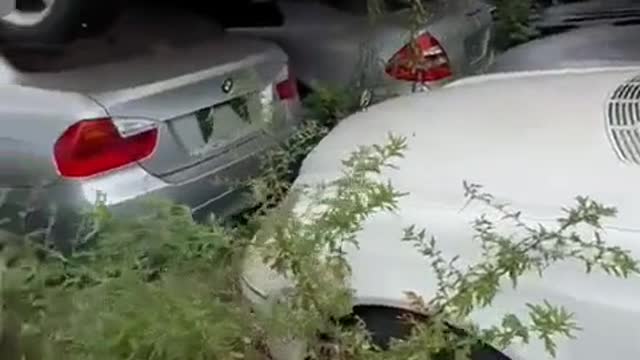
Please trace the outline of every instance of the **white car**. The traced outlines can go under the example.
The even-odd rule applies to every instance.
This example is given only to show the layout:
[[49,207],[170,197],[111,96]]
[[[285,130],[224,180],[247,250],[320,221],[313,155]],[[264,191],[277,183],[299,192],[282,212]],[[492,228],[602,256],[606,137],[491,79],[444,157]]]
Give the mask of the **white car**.
[[[475,261],[479,253],[471,222],[487,210],[478,205],[462,211],[464,203],[463,181],[481,184],[499,200],[508,202],[535,223],[550,224],[561,214],[561,207],[573,204],[575,196],[584,195],[618,209],[619,215],[605,223],[605,241],[629,250],[636,258],[640,257],[640,193],[634,190],[640,179],[640,67],[622,67],[545,71],[487,75],[459,80],[436,92],[401,97],[379,104],[345,119],[326,137],[304,162],[295,186],[334,180],[341,176],[342,162],[358,145],[383,144],[389,132],[409,137],[404,159],[394,162],[400,169],[383,172],[397,189],[411,194],[401,199],[397,213],[380,213],[367,220],[358,236],[360,250],[349,249],[348,256],[353,273],[349,281],[355,293],[355,303],[376,319],[378,330],[394,329],[395,319],[389,314],[412,309],[404,292],[411,290],[427,299],[437,288],[428,263],[411,245],[400,241],[405,227],[414,224],[426,228],[437,240],[446,257],[461,256],[462,261]],[[564,360],[636,359],[640,353],[640,278],[620,279],[596,272],[586,276],[583,265],[566,262],[550,267],[542,279],[535,274],[522,278],[516,291],[507,283],[490,308],[472,313],[472,319],[484,328],[493,325],[507,313],[526,316],[525,303],[539,303],[546,299],[552,304],[563,306],[575,314],[575,320],[582,329],[575,339],[559,339],[556,359]],[[246,295],[260,310],[267,299],[273,299],[291,284],[254,257],[248,256],[242,278]],[[476,358],[485,359],[537,360],[550,358],[541,342],[533,341],[527,345],[515,345],[498,352],[494,350]],[[304,344],[293,342],[276,351],[280,359],[296,359]]]

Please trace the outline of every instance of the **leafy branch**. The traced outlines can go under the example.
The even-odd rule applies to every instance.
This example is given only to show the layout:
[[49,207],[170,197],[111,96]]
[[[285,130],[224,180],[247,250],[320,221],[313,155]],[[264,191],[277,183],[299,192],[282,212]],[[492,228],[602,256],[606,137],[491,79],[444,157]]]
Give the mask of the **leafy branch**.
[[[425,302],[415,294],[410,294],[419,311],[429,315],[429,321],[421,325],[426,327],[441,326],[442,321],[446,323],[467,321],[472,312],[491,305],[507,278],[515,289],[520,278],[530,272],[543,276],[545,270],[560,261],[577,261],[583,265],[587,274],[597,268],[611,275],[624,278],[640,272],[638,262],[628,251],[616,246],[607,245],[602,236],[602,221],[616,215],[616,210],[584,197],[577,197],[575,207],[562,209],[565,215],[556,220],[556,226],[538,224],[532,225],[523,220],[521,212],[512,210],[507,204],[497,202],[493,196],[482,191],[481,186],[464,182],[467,204],[480,203],[482,209],[494,214],[497,221],[484,214],[473,221],[474,237],[480,244],[482,261],[463,268],[457,265],[459,258],[446,259],[438,248],[434,237],[428,238],[425,230],[417,231],[415,227],[406,228],[403,240],[413,243],[420,253],[428,259],[437,282],[437,291],[432,298]],[[527,343],[533,338],[541,339],[550,355],[555,355],[556,346],[555,339],[559,336],[572,337],[579,328],[573,319],[573,314],[566,309],[546,302],[542,304],[525,304],[529,310],[529,319],[525,322],[513,314],[506,314],[499,326],[483,330],[471,329],[476,339],[503,348],[515,341]],[[497,222],[507,222],[506,227],[499,228]],[[432,331],[421,330],[432,336]],[[511,229],[514,233],[506,233],[506,229]],[[585,239],[585,232],[591,235]]]

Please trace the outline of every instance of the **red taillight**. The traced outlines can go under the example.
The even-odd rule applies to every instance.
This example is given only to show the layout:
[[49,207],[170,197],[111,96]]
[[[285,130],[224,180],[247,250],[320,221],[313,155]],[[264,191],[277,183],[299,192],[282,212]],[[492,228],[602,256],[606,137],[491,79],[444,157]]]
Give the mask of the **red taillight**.
[[61,136],[54,145],[54,161],[61,176],[68,178],[84,178],[122,167],[144,159],[150,156],[157,146],[158,134],[157,128],[149,126],[149,122],[143,120],[136,125],[135,121],[127,121],[129,135],[123,135],[110,118],[105,119],[83,120],[69,127]]
[[276,92],[280,100],[288,100],[297,98],[298,96],[297,82],[289,69],[288,68],[283,76],[285,79],[276,84]]
[[439,81],[450,77],[452,73],[447,56],[444,50],[435,38],[428,34],[423,34],[415,39],[415,41],[399,50],[389,61],[386,67],[386,72],[395,79],[423,83]]

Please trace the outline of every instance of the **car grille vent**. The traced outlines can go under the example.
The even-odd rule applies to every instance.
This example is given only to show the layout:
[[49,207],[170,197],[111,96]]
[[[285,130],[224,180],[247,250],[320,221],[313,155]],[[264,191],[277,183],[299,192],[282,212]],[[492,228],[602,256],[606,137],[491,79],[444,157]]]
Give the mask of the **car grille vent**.
[[620,159],[627,163],[631,163],[640,164],[640,75],[621,85],[615,90],[607,102],[606,115],[607,127],[610,139],[613,146]]

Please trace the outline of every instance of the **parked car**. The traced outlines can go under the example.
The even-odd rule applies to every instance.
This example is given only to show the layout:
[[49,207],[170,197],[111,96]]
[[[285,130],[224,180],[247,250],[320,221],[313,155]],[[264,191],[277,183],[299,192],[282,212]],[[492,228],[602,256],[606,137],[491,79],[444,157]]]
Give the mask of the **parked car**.
[[[424,5],[429,15],[428,20],[418,30],[416,43],[419,53],[412,53],[409,3],[401,0],[383,0],[385,13],[372,23],[368,15],[367,0],[284,0],[253,5],[258,9],[240,12],[243,16],[230,17],[227,25],[232,32],[255,35],[278,43],[290,57],[293,71],[303,87],[312,90],[320,86],[344,87],[350,85],[359,85],[370,90],[381,97],[410,92],[416,89],[416,84],[433,87],[459,77],[483,72],[491,61],[493,54],[492,45],[492,7],[479,0],[425,0]],[[247,13],[254,13],[257,20],[262,14],[262,20],[253,24],[245,18]],[[268,24],[268,13],[272,21]]]
[[495,73],[511,71],[523,71],[612,66],[627,66],[640,63],[640,49],[637,45],[637,34],[640,29],[640,24],[620,24],[618,25],[605,25],[586,27],[572,30],[534,40],[512,48],[497,56],[487,72]]
[[26,225],[14,216],[13,232],[41,228],[52,214],[57,218],[52,231],[54,239],[66,240],[73,233],[80,214],[101,198],[116,216],[136,216],[149,199],[162,198],[189,206],[196,218],[213,213],[223,215],[237,211],[247,204],[240,201],[241,187],[234,183],[258,174],[259,156],[293,131],[298,120],[297,112],[299,103],[295,83],[288,69],[286,54],[275,44],[242,36],[226,34],[218,27],[210,26],[208,21],[175,14],[155,14],[148,9],[129,17],[125,16],[107,37],[77,42],[57,56],[38,57],[28,53],[12,59],[0,57],[0,188],[1,218],[27,210]]
[[640,1],[636,0],[589,0],[570,3],[564,3],[549,7],[544,10],[534,22],[535,27],[539,29],[543,34],[551,34],[579,28],[601,25],[632,24],[640,24]]
[[[354,304],[372,332],[379,338],[401,337],[398,315],[414,310],[404,291],[413,291],[428,301],[438,288],[428,263],[410,243],[402,242],[403,230],[412,224],[427,229],[427,237],[434,236],[445,257],[460,256],[461,264],[474,263],[482,253],[479,242],[474,239],[473,221],[482,215],[495,216],[490,207],[478,204],[465,208],[463,181],[484,185],[500,203],[508,203],[522,214],[523,221],[554,228],[562,206],[572,204],[575,196],[584,195],[618,208],[618,216],[603,222],[603,239],[607,245],[628,249],[635,258],[640,257],[639,229],[640,194],[632,189],[640,177],[640,66],[493,74],[462,79],[430,94],[415,94],[386,101],[345,119],[318,145],[305,161],[293,187],[330,182],[341,177],[342,161],[360,145],[383,144],[389,132],[408,137],[408,148],[402,159],[394,162],[397,169],[384,169],[380,181],[390,180],[398,192],[409,193],[400,199],[398,211],[377,214],[367,219],[357,237],[359,248],[345,248],[352,273],[348,280],[355,293]],[[580,263],[565,261],[548,268],[542,278],[535,273],[522,276],[516,290],[507,281],[490,307],[472,313],[471,319],[483,327],[495,326],[508,313],[527,317],[526,303],[538,303],[545,299],[572,312],[581,329],[574,339],[559,339],[555,358],[559,360],[595,360],[613,358],[635,358],[640,352],[640,344],[636,339],[639,329],[640,279],[636,274],[625,280],[596,271],[586,275]],[[242,279],[245,294],[258,311],[268,311],[264,305],[277,300],[292,284],[253,253],[247,258]],[[529,344],[515,344],[500,351],[489,348],[474,359],[548,359],[541,341],[532,337]],[[293,341],[278,352],[282,359],[298,359],[305,345]],[[312,199],[302,194],[295,200],[300,209],[307,209]],[[511,231],[507,223],[499,223],[505,235]]]

